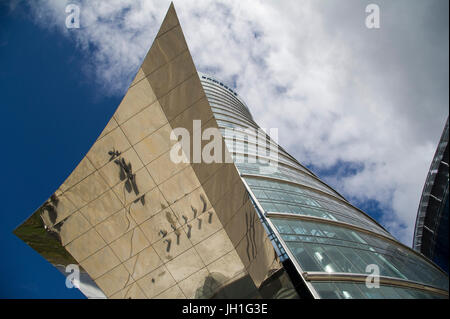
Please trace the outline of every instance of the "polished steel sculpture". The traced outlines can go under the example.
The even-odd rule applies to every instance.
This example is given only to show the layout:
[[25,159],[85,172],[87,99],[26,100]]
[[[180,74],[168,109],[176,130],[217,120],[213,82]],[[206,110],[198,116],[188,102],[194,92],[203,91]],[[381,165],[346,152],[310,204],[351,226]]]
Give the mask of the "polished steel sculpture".
[[[91,149],[59,189],[25,222],[14,232],[54,265],[78,264],[108,298],[188,298],[251,296],[257,292],[257,288],[269,275],[282,268],[261,223],[254,223],[250,230],[246,225],[245,218],[257,218],[255,209],[233,163],[173,163],[170,158],[170,149],[176,141],[169,139],[172,129],[179,126],[191,131],[193,120],[202,120],[203,128],[217,126],[186,43],[173,5],[171,5],[153,44],[117,110]],[[250,259],[246,257],[245,248],[251,230],[255,252]],[[235,290],[230,285],[236,282],[242,282]],[[97,295],[84,292],[90,297],[102,297]]]

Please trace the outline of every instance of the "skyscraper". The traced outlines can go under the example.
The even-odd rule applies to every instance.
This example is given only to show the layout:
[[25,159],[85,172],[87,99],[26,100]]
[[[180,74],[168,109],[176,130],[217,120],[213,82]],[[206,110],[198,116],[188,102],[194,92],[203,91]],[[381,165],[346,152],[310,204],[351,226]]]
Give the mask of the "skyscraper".
[[427,176],[418,210],[414,235],[413,248],[422,253],[433,261],[448,273],[449,251],[449,187],[449,149],[448,145],[449,133],[448,117],[445,126]]
[[448,297],[448,277],[431,262],[413,250],[401,244],[373,219],[353,206],[279,146],[275,138],[260,130],[243,100],[233,88],[213,77],[197,73],[172,4],[154,42],[117,110],[90,150],[63,184],[15,233],[53,264],[65,267],[72,264],[79,264],[90,289],[80,288],[87,295],[114,298],[395,298]]

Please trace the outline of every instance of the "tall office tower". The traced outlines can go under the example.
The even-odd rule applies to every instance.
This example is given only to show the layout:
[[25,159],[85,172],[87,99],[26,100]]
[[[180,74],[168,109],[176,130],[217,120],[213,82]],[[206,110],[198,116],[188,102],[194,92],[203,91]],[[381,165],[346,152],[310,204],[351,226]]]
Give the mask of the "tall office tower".
[[416,222],[413,245],[413,248],[420,252],[432,260],[444,270],[448,273],[449,268],[449,149],[448,145],[449,135],[449,124],[448,117],[445,126],[427,176],[419,206]]
[[[72,264],[80,265],[84,280],[79,288],[89,297],[126,298],[432,298],[448,298],[448,277],[431,262],[418,253],[398,242],[374,220],[353,206],[276,144],[276,140],[259,130],[247,106],[233,89],[212,77],[198,73],[192,60],[174,9],[171,5],[154,42],[117,110],[85,157],[61,186],[15,233],[48,260],[63,271]],[[375,274],[378,269],[380,277],[366,277]]]

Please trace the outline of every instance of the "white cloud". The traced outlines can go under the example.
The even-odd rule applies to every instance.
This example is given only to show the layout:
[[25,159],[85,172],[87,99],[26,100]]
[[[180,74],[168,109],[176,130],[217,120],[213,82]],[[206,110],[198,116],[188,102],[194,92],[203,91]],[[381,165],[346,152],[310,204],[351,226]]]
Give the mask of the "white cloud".
[[[248,104],[257,122],[263,127],[279,127],[279,142],[301,162],[323,168],[331,167],[338,161],[364,163],[363,169],[351,176],[330,176],[329,180],[337,190],[352,199],[360,200],[375,199],[386,209],[381,221],[403,242],[410,245],[421,192],[430,163],[448,112],[448,3],[444,1],[377,1],[381,9],[381,30],[368,30],[364,25],[366,1],[277,1],[202,0],[198,1],[174,1],[190,49],[198,69],[205,72],[212,71],[215,76],[229,83],[236,81],[238,91]],[[66,1],[44,0],[32,6],[35,19],[41,26],[56,29],[73,38],[76,45],[87,54],[86,72],[104,86],[105,94],[123,94],[154,38],[170,2],[142,0],[81,1],[81,29],[67,31],[64,26]]]

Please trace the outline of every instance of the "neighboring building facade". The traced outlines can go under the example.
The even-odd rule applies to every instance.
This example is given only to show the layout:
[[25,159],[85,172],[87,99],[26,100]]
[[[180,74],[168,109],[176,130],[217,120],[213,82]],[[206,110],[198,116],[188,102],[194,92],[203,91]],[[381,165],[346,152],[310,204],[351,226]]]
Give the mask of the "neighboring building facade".
[[[63,184],[15,233],[54,265],[80,264],[89,289],[80,290],[90,297],[125,298],[448,298],[448,277],[432,263],[413,250],[399,243],[377,222],[350,204],[284,150],[271,138],[260,131],[247,106],[235,91],[212,77],[197,73],[172,4],[154,42],[116,112],[88,153]],[[201,138],[206,133],[220,132],[214,139],[222,147],[220,154],[215,147],[207,152],[220,159],[211,162],[196,158],[197,150],[207,150],[211,140]],[[380,269],[379,288],[367,288],[366,283],[368,265],[376,265]],[[176,130],[188,133],[189,144],[180,144],[175,134]],[[185,160],[175,163],[172,152],[178,148],[177,153]]]
[[448,274],[449,268],[449,148],[448,144],[449,136],[449,124],[448,117],[445,126],[431,165],[423,190],[419,206],[416,222],[413,245],[414,249],[420,252],[432,260]]

